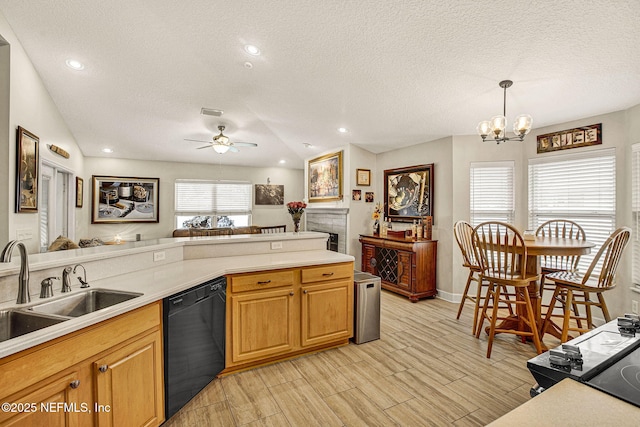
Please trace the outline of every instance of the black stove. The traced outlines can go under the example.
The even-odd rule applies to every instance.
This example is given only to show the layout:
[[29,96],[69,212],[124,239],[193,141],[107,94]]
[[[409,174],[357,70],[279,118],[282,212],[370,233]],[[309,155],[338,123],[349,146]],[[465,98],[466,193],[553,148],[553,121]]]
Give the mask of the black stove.
[[640,407],[640,319],[635,315],[625,315],[547,352],[529,360],[526,365],[538,383],[530,392],[533,397],[566,377],[581,382]]

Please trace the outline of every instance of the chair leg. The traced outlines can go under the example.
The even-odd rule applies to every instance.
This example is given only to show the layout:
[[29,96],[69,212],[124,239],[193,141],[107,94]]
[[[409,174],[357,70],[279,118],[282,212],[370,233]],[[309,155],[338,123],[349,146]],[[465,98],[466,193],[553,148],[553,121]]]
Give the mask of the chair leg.
[[550,301],[547,313],[546,313],[544,321],[542,325],[540,334],[543,339],[546,332],[548,328],[552,322],[551,320],[556,301],[561,291],[561,287],[556,287]]
[[538,354],[542,354],[542,347],[536,323],[536,320],[531,302],[530,296],[527,288],[523,288],[523,293],[525,302],[529,325],[532,333],[533,342]]
[[588,329],[593,329],[594,327],[591,308],[594,304],[590,299],[590,294],[586,292],[583,292],[585,309],[586,315],[587,326],[585,327]]
[[571,307],[573,303],[573,293],[571,289],[567,289],[566,294],[566,299],[564,302],[564,318],[562,331],[561,342],[564,343],[568,340],[568,333],[570,325],[571,311]]
[[[486,313],[488,308],[489,301],[493,293],[494,287],[495,287],[493,283],[489,283],[485,300],[482,311],[480,316],[479,323],[476,330],[476,338],[479,338],[485,318],[487,317]],[[480,276],[480,282],[482,282],[482,276]]]
[[492,346],[495,334],[496,320],[497,318],[499,302],[500,298],[500,294],[502,286],[495,286],[493,294],[492,294],[494,302],[490,324],[490,328],[488,340],[487,354],[486,357],[490,359],[491,354]]
[[464,306],[465,302],[467,298],[470,285],[474,272],[470,269],[468,278],[465,287],[462,298],[460,302],[457,314],[456,319],[459,319]]
[[598,299],[600,303],[600,307],[602,311],[605,318],[605,321],[608,322],[611,320],[609,312],[605,302],[604,297],[600,291],[598,294],[597,292]]
[[[477,330],[478,326],[477,324],[479,320],[478,317],[480,309],[480,304],[482,300],[483,280],[479,277],[477,280],[477,288],[475,304],[474,309],[474,315],[473,320],[472,335],[476,335]],[[485,298],[486,300],[486,295]]]

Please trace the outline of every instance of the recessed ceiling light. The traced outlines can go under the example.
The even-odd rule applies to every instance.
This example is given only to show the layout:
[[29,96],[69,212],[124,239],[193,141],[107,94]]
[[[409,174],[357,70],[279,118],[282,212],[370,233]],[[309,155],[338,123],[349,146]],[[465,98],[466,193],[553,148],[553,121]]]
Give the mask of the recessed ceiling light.
[[305,148],[309,148],[313,147],[313,145],[309,143],[303,143],[303,144]]
[[341,128],[338,128],[338,132],[343,133],[347,133],[348,131],[349,130],[343,127],[339,127]]
[[260,50],[257,46],[248,44],[244,46],[245,51],[251,55],[256,56],[260,55]]
[[253,64],[252,63],[247,61],[247,62],[244,63],[244,67],[248,69],[249,69],[253,68]]
[[104,148],[103,147],[102,152],[107,153],[113,153],[113,150],[110,148]]
[[82,63],[76,60],[72,59],[67,59],[66,61],[66,65],[70,68],[77,71],[83,70],[86,67]]
[[281,164],[285,164],[286,162],[287,161],[283,159],[278,162]]

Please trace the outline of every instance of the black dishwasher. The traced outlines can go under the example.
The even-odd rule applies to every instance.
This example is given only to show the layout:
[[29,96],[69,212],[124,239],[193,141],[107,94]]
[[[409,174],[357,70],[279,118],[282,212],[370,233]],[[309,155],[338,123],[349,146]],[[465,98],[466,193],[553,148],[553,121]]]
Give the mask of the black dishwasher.
[[225,322],[226,278],[219,277],[163,300],[164,332],[165,411],[165,415],[167,420],[216,377],[225,368]]

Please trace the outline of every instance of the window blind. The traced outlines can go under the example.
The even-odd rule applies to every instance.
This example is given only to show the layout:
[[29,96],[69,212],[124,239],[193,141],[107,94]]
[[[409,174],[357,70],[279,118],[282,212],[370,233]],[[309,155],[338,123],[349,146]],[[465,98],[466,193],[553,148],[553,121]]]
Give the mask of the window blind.
[[175,185],[175,209],[176,213],[205,215],[203,214],[228,215],[232,215],[251,214],[252,200],[252,187],[250,183],[246,182],[218,181],[190,180],[176,180]]
[[514,188],[514,161],[504,162],[472,162],[470,166],[470,222],[474,227],[485,221],[501,221],[513,224],[515,215]]
[[575,221],[584,229],[587,240],[597,245],[589,255],[582,256],[578,267],[580,271],[586,271],[594,256],[609,235],[615,230],[616,186],[615,149],[605,149],[573,154],[567,154],[536,159],[530,159],[528,168],[529,176],[529,228],[534,230],[545,221],[553,219],[567,219]]
[[633,222],[632,227],[632,235],[631,242],[633,254],[632,280],[636,287],[640,288],[640,210],[640,143],[632,145],[632,218]]

